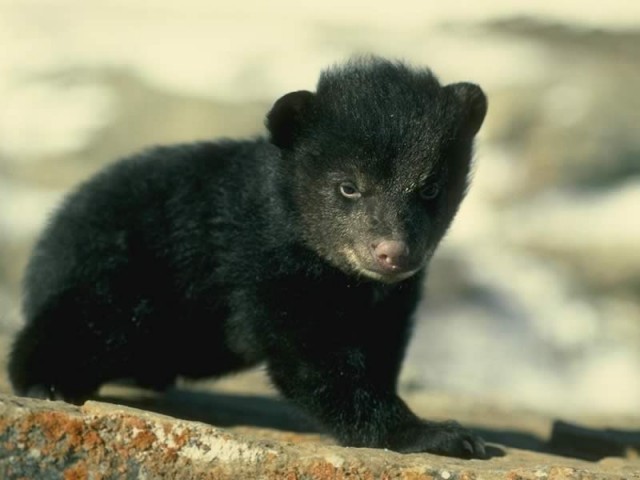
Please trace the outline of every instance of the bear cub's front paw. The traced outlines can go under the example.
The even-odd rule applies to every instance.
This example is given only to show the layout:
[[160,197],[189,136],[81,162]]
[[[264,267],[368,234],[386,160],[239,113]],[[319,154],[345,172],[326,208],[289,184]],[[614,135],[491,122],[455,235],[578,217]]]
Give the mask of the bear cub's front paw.
[[420,423],[404,428],[394,436],[391,448],[402,453],[427,452],[447,456],[465,458],[486,458],[485,444],[482,438],[454,421],[438,422],[421,421]]

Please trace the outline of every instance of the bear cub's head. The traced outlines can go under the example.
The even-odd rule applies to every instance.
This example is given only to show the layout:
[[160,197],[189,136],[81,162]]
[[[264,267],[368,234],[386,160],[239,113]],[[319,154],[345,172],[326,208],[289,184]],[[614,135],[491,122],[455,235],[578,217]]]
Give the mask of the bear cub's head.
[[467,189],[474,137],[483,122],[487,109],[487,100],[479,86],[467,82],[442,86],[428,69],[414,69],[404,64],[366,56],[322,72],[315,94],[308,91],[292,92],[279,99],[267,116],[267,124],[273,144],[280,148],[294,207],[298,214],[305,243],[333,265],[348,273],[387,283],[393,283],[408,278],[425,266],[452,220]]

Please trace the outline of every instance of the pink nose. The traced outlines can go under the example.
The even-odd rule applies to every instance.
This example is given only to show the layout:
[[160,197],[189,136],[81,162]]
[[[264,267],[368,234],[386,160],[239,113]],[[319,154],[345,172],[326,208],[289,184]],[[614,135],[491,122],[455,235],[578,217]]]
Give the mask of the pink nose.
[[391,240],[384,240],[379,243],[372,245],[373,253],[380,266],[388,270],[396,270],[406,266],[409,254],[409,249],[407,244],[403,241]]

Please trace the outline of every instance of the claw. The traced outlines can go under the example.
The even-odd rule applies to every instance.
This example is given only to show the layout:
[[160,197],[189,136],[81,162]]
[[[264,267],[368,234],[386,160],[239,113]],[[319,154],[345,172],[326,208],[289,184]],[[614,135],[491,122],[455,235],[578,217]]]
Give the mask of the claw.
[[474,455],[475,450],[473,444],[468,440],[463,440],[462,445],[462,446],[464,453],[471,457]]

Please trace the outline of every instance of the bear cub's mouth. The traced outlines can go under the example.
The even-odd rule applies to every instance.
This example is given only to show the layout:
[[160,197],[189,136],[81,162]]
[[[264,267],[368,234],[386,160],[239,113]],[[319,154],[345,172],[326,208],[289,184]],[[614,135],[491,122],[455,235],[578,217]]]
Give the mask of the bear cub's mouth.
[[387,283],[395,283],[406,279],[414,275],[426,264],[425,255],[417,255],[412,251],[407,243],[401,240],[391,239],[384,239],[370,243],[369,248],[346,248],[343,253],[350,263],[358,273],[368,278]]

